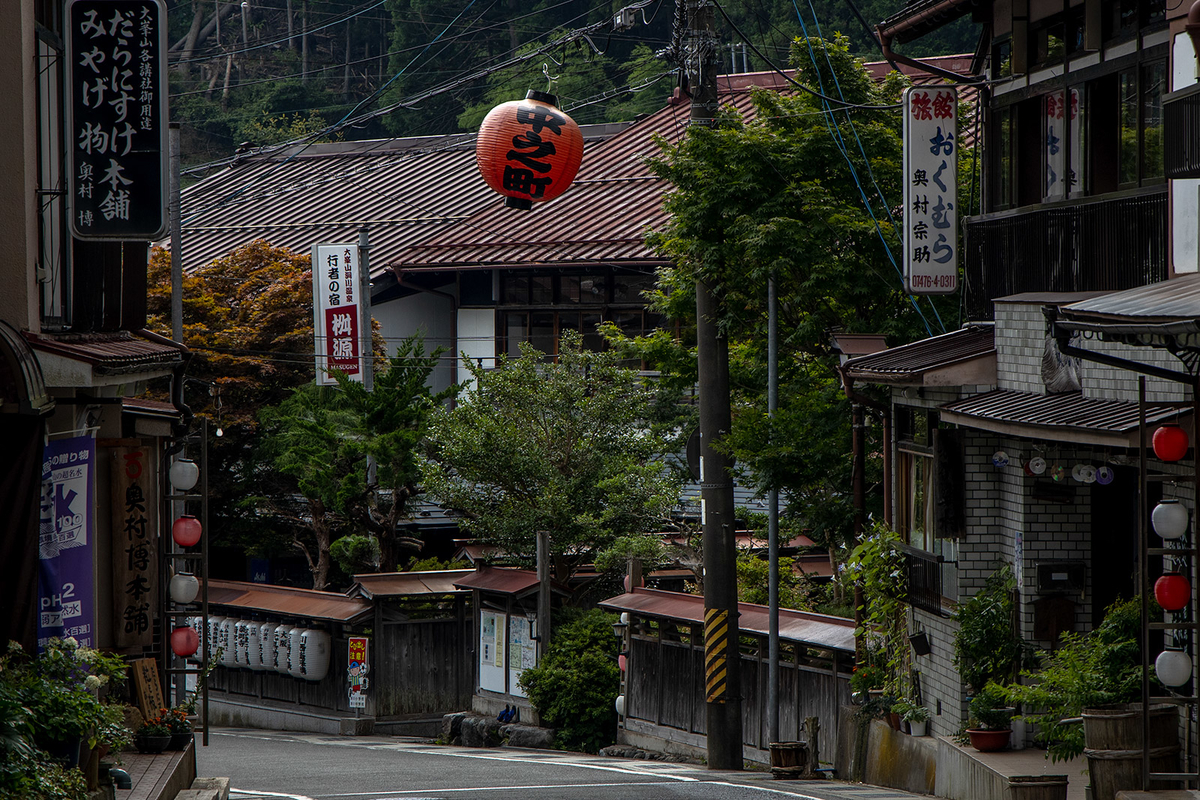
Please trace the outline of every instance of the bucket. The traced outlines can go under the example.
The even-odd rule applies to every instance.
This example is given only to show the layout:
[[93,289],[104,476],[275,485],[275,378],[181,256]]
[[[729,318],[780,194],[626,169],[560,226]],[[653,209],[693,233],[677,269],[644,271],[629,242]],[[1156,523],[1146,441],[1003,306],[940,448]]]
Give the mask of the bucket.
[[[1142,791],[1143,748],[1141,703],[1102,708],[1085,709],[1082,715],[1084,723],[1085,747],[1094,800],[1115,800],[1116,792],[1124,790]],[[1179,737],[1178,706],[1162,704],[1150,706],[1150,768],[1152,772],[1178,772]],[[1151,782],[1151,790],[1177,788],[1173,783]]]
[[771,759],[771,767],[776,768],[805,767],[807,758],[807,743],[798,741],[791,742],[773,742],[769,744]]
[[1065,800],[1067,796],[1068,784],[1068,775],[1042,775],[1040,776],[1010,776],[1008,780],[1010,790],[1009,797],[1013,800]]

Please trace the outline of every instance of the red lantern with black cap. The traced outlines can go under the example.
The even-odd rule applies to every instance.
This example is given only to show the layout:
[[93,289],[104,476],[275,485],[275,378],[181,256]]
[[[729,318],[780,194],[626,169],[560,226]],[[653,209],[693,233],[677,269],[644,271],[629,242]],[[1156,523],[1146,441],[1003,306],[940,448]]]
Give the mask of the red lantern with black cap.
[[529,210],[535,202],[544,202],[560,195],[569,187],[577,172],[582,159],[583,139],[578,125],[558,107],[555,95],[530,90],[524,101],[511,101],[493,108],[483,120],[476,142],[476,161],[481,174],[491,188],[505,197],[505,206]]

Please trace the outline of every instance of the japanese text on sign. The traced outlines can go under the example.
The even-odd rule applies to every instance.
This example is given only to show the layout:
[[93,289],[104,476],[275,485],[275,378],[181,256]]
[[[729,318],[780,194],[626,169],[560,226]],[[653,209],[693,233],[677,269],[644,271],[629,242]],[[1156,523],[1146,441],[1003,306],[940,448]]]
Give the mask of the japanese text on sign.
[[95,455],[95,440],[89,437],[77,437],[49,442],[44,449],[39,528],[38,613],[38,649],[43,650],[49,638],[74,636],[82,645],[95,646],[95,607],[93,566],[94,552],[94,522],[92,517]]
[[319,385],[335,385],[336,381],[330,373],[334,370],[340,370],[356,381],[362,382],[361,347],[359,272],[359,254],[357,244],[315,245],[312,256],[313,271],[314,328],[317,380]]
[[165,52],[166,9],[161,0],[69,0],[67,13],[66,50],[67,67],[68,163],[71,233],[84,239],[157,239],[166,231],[166,130],[167,122]]
[[904,154],[903,158],[904,192],[903,234],[905,287],[912,294],[949,294],[958,288],[957,191],[957,93],[953,87],[911,87],[904,92]]
[[152,644],[152,633],[157,593],[156,520],[156,484],[151,463],[153,456],[149,448],[120,447],[110,450],[111,509],[114,536],[113,545],[113,606],[115,639],[118,647],[132,647]]
[[557,154],[557,149],[550,136],[561,137],[567,119],[546,105],[520,104],[515,109],[517,123],[530,128],[522,134],[512,138],[513,149],[507,150],[503,179],[503,188],[537,198],[543,197],[546,189],[554,180],[545,174],[551,171],[551,163],[540,159]]
[[350,637],[348,645],[348,663],[347,670],[349,707],[354,708],[365,708],[366,702],[366,695],[370,680],[366,677],[370,670],[368,658],[368,639],[364,637]]

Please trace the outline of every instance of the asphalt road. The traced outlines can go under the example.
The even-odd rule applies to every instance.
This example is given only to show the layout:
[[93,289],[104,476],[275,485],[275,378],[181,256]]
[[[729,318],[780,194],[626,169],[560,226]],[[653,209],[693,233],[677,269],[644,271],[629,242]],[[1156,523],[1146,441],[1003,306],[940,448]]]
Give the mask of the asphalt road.
[[447,747],[416,739],[393,737],[343,737],[224,728],[210,733],[210,746],[196,749],[200,775],[231,777],[232,797],[241,800],[457,800],[476,797],[492,800],[648,800],[683,798],[709,800],[741,798],[820,800],[909,800],[923,796],[834,781],[773,781],[768,773],[756,771],[718,772],[691,765],[619,759],[563,752],[510,749],[478,749]]

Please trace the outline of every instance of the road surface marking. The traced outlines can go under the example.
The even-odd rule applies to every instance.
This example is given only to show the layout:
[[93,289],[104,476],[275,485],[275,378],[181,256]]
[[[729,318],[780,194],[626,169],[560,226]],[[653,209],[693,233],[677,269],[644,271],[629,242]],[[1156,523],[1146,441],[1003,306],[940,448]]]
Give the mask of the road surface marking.
[[282,798],[285,800],[312,800],[314,799],[305,795],[257,790],[239,789],[231,787],[230,792],[231,797],[237,795],[253,798]]

